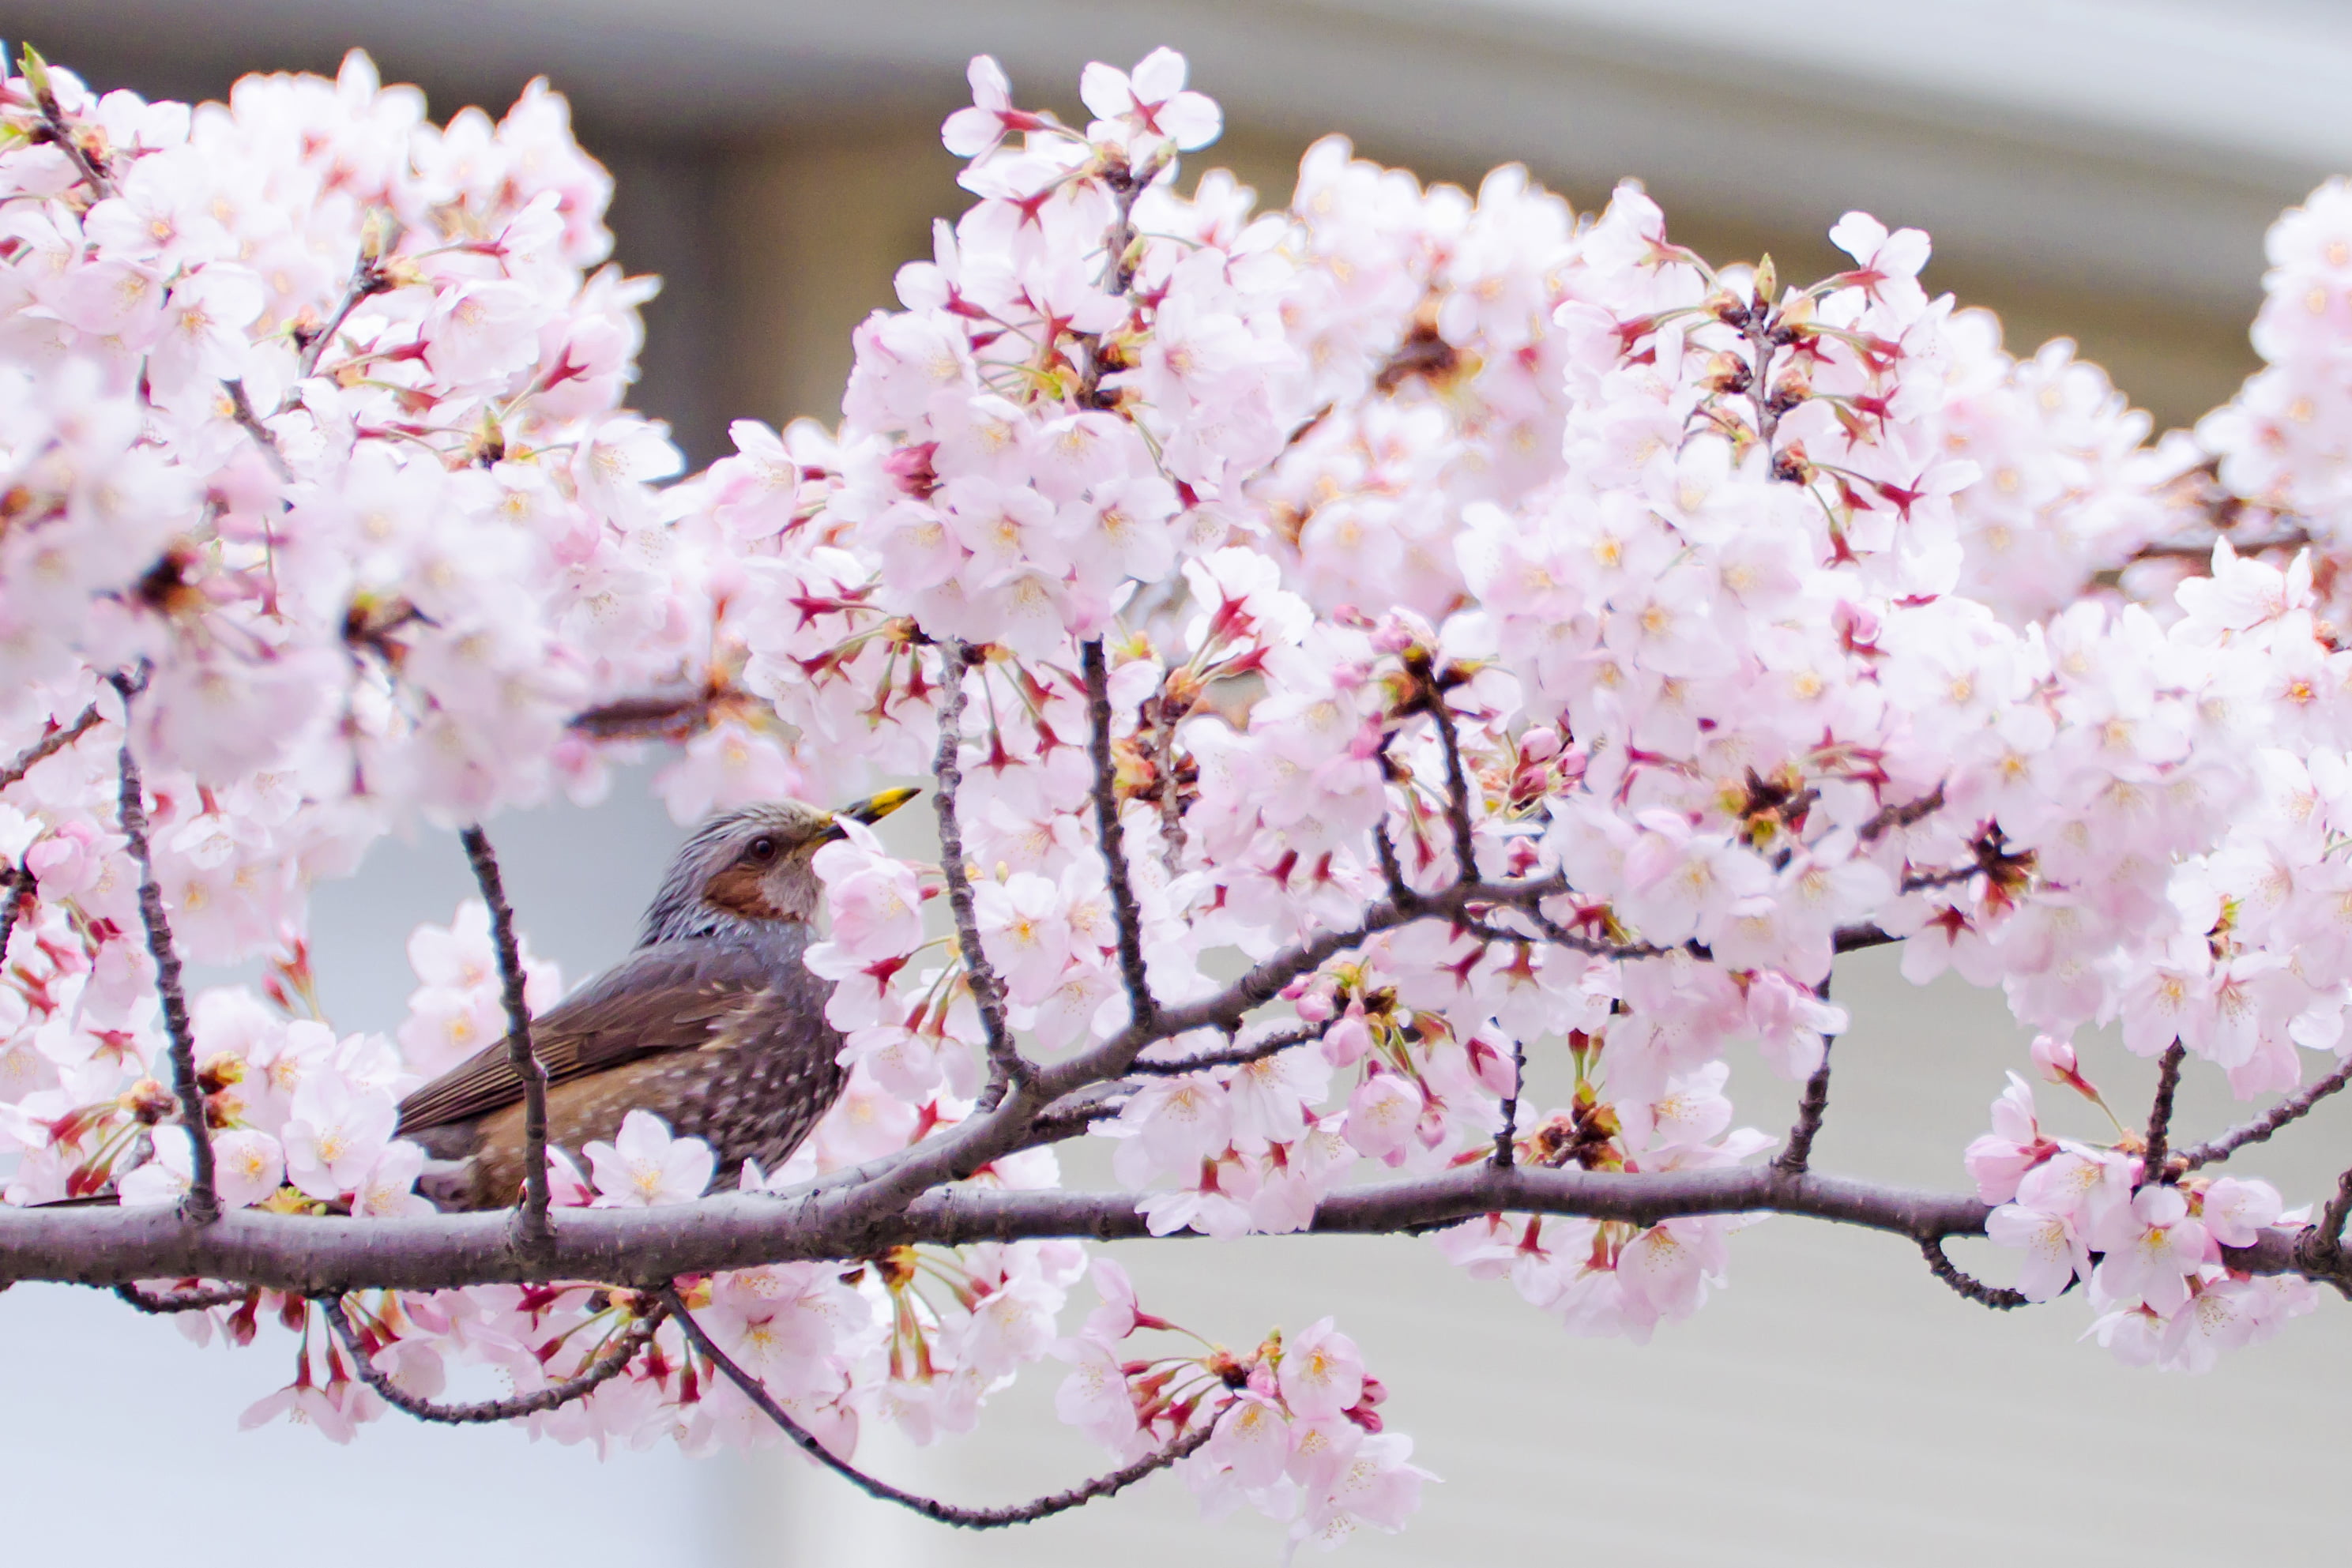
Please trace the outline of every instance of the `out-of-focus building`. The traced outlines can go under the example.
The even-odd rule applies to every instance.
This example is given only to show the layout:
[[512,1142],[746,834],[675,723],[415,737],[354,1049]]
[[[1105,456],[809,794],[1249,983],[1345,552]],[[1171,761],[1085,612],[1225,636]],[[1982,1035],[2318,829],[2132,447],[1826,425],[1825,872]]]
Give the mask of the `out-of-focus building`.
[[[0,0],[0,27],[94,80],[170,96],[216,96],[247,69],[331,68],[352,45],[431,92],[436,118],[473,101],[497,111],[536,73],[571,94],[584,140],[615,171],[621,259],[669,280],[651,310],[641,398],[699,462],[723,452],[729,418],[834,414],[854,325],[962,201],[935,133],[973,52],[997,53],[1024,96],[1073,112],[1078,68],[1174,44],[1227,111],[1228,136],[1192,163],[1225,163],[1277,203],[1307,141],[1340,131],[1368,154],[1464,183],[1512,159],[1585,208],[1635,175],[1663,202],[1675,236],[1718,258],[1774,253],[1786,277],[1833,269],[1823,231],[1853,206],[1936,235],[1928,283],[2002,313],[2012,348],[2068,333],[2162,424],[2189,422],[2245,374],[2268,221],[2352,156],[2352,15],[2309,1],[1957,0],[1934,7],[1814,0],[1762,7],[1720,0],[705,0],[689,7],[642,0]],[[2029,1543],[2081,1561],[2336,1562],[2336,1393],[2352,1366],[2352,1318],[2339,1309],[2199,1381],[2126,1371],[2076,1338],[2089,1320],[2074,1301],[1999,1318],[1944,1292],[1903,1243],[1782,1218],[1735,1241],[1731,1291],[1647,1348],[1573,1339],[1500,1286],[1472,1284],[1412,1240],[1129,1246],[1122,1253],[1155,1308],[1236,1342],[1336,1311],[1392,1389],[1388,1411],[1444,1480],[1410,1531],[1348,1547],[1360,1563],[1498,1562],[1532,1553],[1646,1563],[1961,1564]],[[0,1300],[0,1403],[54,1402],[68,1445],[0,1457],[0,1490],[45,1500],[10,1520],[16,1551],[75,1542],[112,1488],[137,1485],[151,1523],[236,1499],[167,1548],[184,1564],[246,1561],[245,1529],[278,1527],[346,1563],[407,1562],[421,1545],[467,1563],[510,1540],[752,1564],[1172,1563],[1230,1549],[1271,1561],[1280,1536],[1260,1521],[1205,1526],[1173,1483],[1013,1536],[961,1537],[864,1500],[787,1457],[689,1471],[674,1456],[561,1454],[383,1425],[349,1450],[233,1434],[236,1410],[276,1384],[275,1365],[114,1355],[131,1332],[102,1301],[22,1290]],[[1904,986],[1881,954],[1842,964],[1838,994],[1854,1008],[1818,1164],[1943,1188],[1963,1180],[1958,1155],[2022,1047],[1996,997]],[[594,818],[596,857],[576,852],[586,820],[558,810],[511,828],[510,874],[535,942],[577,978],[619,952],[672,832],[642,801]],[[415,921],[444,918],[464,885],[453,851],[383,849],[360,882],[324,897],[319,953],[330,1004],[347,1027],[389,1027],[408,985],[399,945]],[[989,1415],[984,1441],[917,1454],[877,1434],[867,1455],[890,1474],[969,1501],[1062,1487],[1103,1460],[1052,1417],[1050,1368]],[[2341,1108],[2257,1169],[2301,1193],[2321,1191],[2352,1137]],[[1745,1121],[1782,1125],[1790,1094],[1743,1062],[1732,1082]],[[268,1443],[268,1474],[287,1494],[336,1499],[316,1523],[285,1515],[240,1443]],[[2185,1455],[2210,1497],[2243,1500],[2238,1514],[2178,1506]],[[2183,1116],[2210,1128],[2230,1107],[2192,1098]],[[120,1370],[119,1406],[89,1396]]]

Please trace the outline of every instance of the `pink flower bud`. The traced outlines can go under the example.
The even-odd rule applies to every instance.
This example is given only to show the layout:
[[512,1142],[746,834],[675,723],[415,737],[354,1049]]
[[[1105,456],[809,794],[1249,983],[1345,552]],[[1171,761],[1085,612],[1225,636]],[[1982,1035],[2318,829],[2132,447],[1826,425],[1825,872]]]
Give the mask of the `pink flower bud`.
[[1334,1067],[1346,1068],[1361,1060],[1370,1050],[1372,1041],[1360,1003],[1351,1003],[1346,1014],[1324,1034],[1322,1044],[1325,1057]]

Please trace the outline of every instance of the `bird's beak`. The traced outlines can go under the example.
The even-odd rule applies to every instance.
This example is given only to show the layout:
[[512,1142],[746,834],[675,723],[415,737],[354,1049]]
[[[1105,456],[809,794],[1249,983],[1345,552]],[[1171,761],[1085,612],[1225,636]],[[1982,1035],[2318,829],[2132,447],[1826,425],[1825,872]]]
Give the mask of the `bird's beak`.
[[[834,816],[869,824],[887,816],[920,793],[919,788],[901,787],[884,790],[866,800],[838,809]],[[832,838],[843,837],[837,826],[825,836]]]

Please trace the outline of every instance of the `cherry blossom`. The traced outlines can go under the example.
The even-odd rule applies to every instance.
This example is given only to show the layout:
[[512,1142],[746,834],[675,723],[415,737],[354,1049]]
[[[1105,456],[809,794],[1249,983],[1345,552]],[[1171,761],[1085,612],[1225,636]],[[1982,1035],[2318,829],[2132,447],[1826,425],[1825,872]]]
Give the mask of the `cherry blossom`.
[[[688,478],[664,429],[625,406],[651,284],[609,267],[609,187],[549,89],[440,124],[356,54],[335,78],[248,77],[222,105],[149,104],[26,57],[0,92],[1,666],[6,934],[0,1038],[4,1202],[195,1203],[199,1151],[241,1225],[349,1214],[387,1235],[432,1221],[423,1150],[393,1135],[399,1096],[509,1033],[497,933],[479,902],[409,940],[416,987],[390,1039],[328,1017],[309,965],[309,896],[410,836],[614,788],[645,758],[671,814],[928,779],[942,847],[889,845],[853,821],[814,859],[822,907],[805,957],[844,1040],[842,1096],[791,1159],[709,1206],[872,1202],[858,1229],[1059,1188],[1066,1139],[1112,1145],[1096,1224],[678,1275],[670,1294],[575,1281],[345,1292],[334,1308],[264,1290],[187,1317],[241,1343],[274,1318],[299,1340],[293,1380],[245,1417],[307,1421],[336,1439],[468,1364],[557,1394],[617,1350],[613,1376],[520,1417],[556,1441],[702,1449],[785,1440],[754,1388],[842,1464],[877,1422],[926,1443],[972,1432],[1010,1380],[1063,1363],[1056,1410],[1116,1458],[1174,1467],[1208,1512],[1255,1508],[1304,1545],[1402,1524],[1425,1479],[1357,1346],[1332,1318],[1234,1350],[1161,1319],[1074,1235],[1302,1233],[1339,1206],[1486,1180],[1430,1224],[1436,1256],[1582,1333],[1644,1340],[1698,1312],[1734,1273],[1741,1227],[1804,1186],[1851,1019],[1832,991],[1841,954],[1900,942],[1904,976],[1995,988],[2032,1040],[1955,1164],[1948,1235],[1985,1234],[2014,1283],[1973,1281],[1920,1223],[1939,1278],[1979,1301],[2087,1301],[2092,1338],[2128,1362],[2200,1371],[2312,1308],[2341,1239],[2256,1172],[2263,1142],[2342,1085],[2352,936],[2352,193],[2332,181],[2273,230],[2254,377],[2193,431],[2164,436],[2063,340],[2030,352],[1932,287],[1928,236],[1849,212],[1828,235],[1853,265],[1810,284],[1686,249],[1636,184],[1580,213],[1510,164],[1466,192],[1316,144],[1287,207],[1182,162],[1223,126],[1179,54],[1083,72],[1084,127],[1028,108],[987,56],[941,132],[971,201],[856,331],[839,423],[734,424],[732,454]],[[556,1206],[666,1209],[704,1199],[716,1154],[639,1110],[607,1141],[545,1151]],[[183,956],[258,977],[200,990],[176,1022],[145,942],[150,893]],[[1740,1125],[1736,1097],[1759,1069],[1804,1086],[1786,1135]],[[2200,1144],[2173,1107],[2183,1079],[2266,1104]],[[2108,1027],[2168,1085],[2144,1112],[2117,1097]],[[1070,1333],[1066,1298],[1089,1268],[1102,1305]],[[562,991],[523,946],[528,1007]]]

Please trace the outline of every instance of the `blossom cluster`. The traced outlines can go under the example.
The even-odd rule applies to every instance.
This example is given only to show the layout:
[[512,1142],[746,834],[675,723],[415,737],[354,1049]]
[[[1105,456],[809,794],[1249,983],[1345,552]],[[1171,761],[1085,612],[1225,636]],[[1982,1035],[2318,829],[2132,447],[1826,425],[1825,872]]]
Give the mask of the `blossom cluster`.
[[[2000,987],[2047,1080],[2094,1099],[2074,1038],[2116,1024],[2123,1049],[2260,1097],[2289,1094],[2352,1048],[2352,654],[2338,639],[2352,532],[2352,196],[2333,183],[2280,223],[2258,344],[2269,363],[2231,405],[2165,439],[2064,342],[2013,357],[1990,318],[1927,292],[1927,236],[1850,213],[1832,231],[1842,269],[1809,285],[1696,255],[1635,183],[1582,214],[1510,165],[1468,193],[1315,145],[1286,207],[1180,161],[1215,139],[1221,116],[1167,50],[1084,75],[1085,126],[1023,107],[988,57],[942,132],[972,201],[860,328],[839,425],[737,423],[733,454],[686,480],[660,426],[624,408],[647,284],[604,267],[606,182],[541,86],[497,123],[471,110],[438,128],[356,56],[336,80],[258,77],[197,110],[98,93],[33,58],[0,89],[0,737],[37,756],[0,798],[12,911],[0,996],[0,1141],[10,1201],[172,1199],[191,1179],[119,793],[125,747],[143,763],[157,891],[189,958],[268,965],[268,984],[199,995],[194,1042],[225,1203],[377,1218],[420,1212],[421,1150],[393,1136],[398,1095],[505,1033],[488,916],[478,904],[411,942],[420,988],[394,1036],[337,1033],[315,1005],[302,945],[307,895],[392,828],[596,792],[617,749],[675,744],[656,787],[675,813],[933,774],[959,832],[961,864],[908,861],[854,821],[817,855],[824,930],[808,950],[850,1073],[839,1104],[759,1192],[799,1191],[992,1116],[991,1040],[1109,1086],[1087,1124],[1152,1235],[1298,1232],[1343,1186],[1438,1176],[1478,1160],[1631,1176],[1738,1170],[1784,1141],[1735,1124],[1734,1069],[1812,1080],[1850,1021],[1827,988],[1839,952],[1899,940],[1906,976]],[[1423,1479],[1339,1328],[1139,1359],[1129,1339],[1167,1329],[1097,1258],[1098,1312],[1062,1332],[1085,1249],[1047,1239],[771,1266],[685,1281],[695,1320],[836,1456],[874,1419],[929,1439],[972,1430],[987,1396],[1049,1354],[1072,1364],[1061,1412],[1126,1461],[1200,1437],[1181,1469],[1211,1512],[1249,1503],[1320,1544],[1403,1521]],[[2149,1133],[2052,1139],[2018,1079],[1964,1160],[2028,1300],[2084,1287],[2100,1340],[2126,1360],[2199,1368],[2311,1305],[2307,1283],[2250,1272],[2242,1253],[2307,1222],[2263,1181],[2153,1155]],[[486,1367],[528,1394],[645,1339],[626,1372],[530,1421],[564,1441],[763,1442],[777,1434],[647,1297],[585,1283],[353,1296],[358,1343],[415,1397]],[[1496,1212],[1444,1228],[1437,1251],[1585,1333],[1646,1339],[1726,1282],[1737,1216],[1613,1219]],[[714,1152],[643,1114],[550,1163],[558,1203],[654,1207],[702,1196]],[[266,1310],[302,1334],[294,1383],[265,1404],[342,1435],[383,1403],[309,1304],[257,1292],[189,1324],[247,1339]],[[964,1178],[1008,1193],[1059,1185],[1051,1148],[1014,1148]],[[1274,977],[1229,1018],[1153,1032],[1251,965]]]

